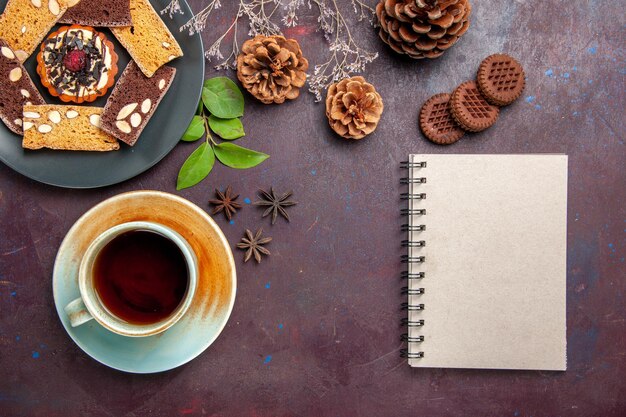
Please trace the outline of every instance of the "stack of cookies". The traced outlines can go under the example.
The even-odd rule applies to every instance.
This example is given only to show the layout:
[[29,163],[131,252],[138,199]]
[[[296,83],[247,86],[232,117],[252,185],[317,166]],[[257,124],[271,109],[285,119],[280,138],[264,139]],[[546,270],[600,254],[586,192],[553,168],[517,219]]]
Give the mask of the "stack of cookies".
[[[23,135],[22,146],[28,149],[48,148],[62,150],[106,151],[119,149],[119,140],[133,146],[173,82],[176,69],[165,64],[183,55],[181,47],[148,0],[9,0],[4,11],[0,16],[0,118],[14,133]],[[133,58],[117,82],[104,108],[82,106],[106,94],[109,87],[113,86],[117,72],[117,55],[112,44],[100,30],[93,27],[108,28]],[[37,72],[44,88],[53,96],[68,105],[46,103],[22,64],[32,55],[37,56]],[[71,25],[62,27],[49,34],[52,28],[59,23]]]
[[476,81],[468,81],[463,83],[454,90],[452,94],[436,94],[424,103],[420,111],[419,120],[420,129],[427,138],[436,144],[447,145],[457,142],[466,132],[480,132],[490,127],[496,122],[499,115],[500,107],[509,105],[520,97],[525,87],[525,75],[521,64],[513,58],[505,54],[494,54],[482,61],[479,68]]

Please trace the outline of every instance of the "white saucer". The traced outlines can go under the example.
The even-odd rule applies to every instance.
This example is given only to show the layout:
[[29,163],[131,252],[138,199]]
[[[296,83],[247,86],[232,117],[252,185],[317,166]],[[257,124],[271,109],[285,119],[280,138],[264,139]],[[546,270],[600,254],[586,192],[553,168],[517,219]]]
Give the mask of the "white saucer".
[[[217,225],[206,212],[187,200],[171,194],[155,191],[137,191],[117,195],[97,205],[84,214],[72,227],[61,244],[55,262],[53,276],[53,291],[56,308],[63,325],[70,336],[82,350],[96,360],[110,367],[123,371],[135,373],[151,373],[165,371],[189,362],[210,346],[226,325],[234,304],[236,289],[236,272],[231,249],[225,237]],[[122,336],[111,332],[93,320],[73,329],[63,309],[66,304],[80,296],[77,281],[78,269],[83,253],[95,237],[105,230],[117,224],[139,220],[151,221],[163,224],[179,232],[191,245],[198,258],[199,266],[198,287],[191,306],[183,318],[168,330],[155,336],[135,338]]]

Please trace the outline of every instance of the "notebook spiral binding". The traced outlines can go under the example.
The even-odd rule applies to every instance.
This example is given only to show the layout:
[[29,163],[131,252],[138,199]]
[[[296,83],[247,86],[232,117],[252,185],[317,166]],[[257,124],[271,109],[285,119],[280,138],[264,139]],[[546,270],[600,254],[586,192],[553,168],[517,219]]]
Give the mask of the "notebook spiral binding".
[[[421,216],[426,215],[426,209],[422,208],[413,208],[413,204],[426,199],[426,193],[415,193],[408,192],[400,194],[400,199],[408,202],[408,207],[401,209],[401,215],[406,216]],[[401,256],[401,262],[408,264],[420,264],[426,261],[425,256],[410,256],[411,248],[423,248],[426,244],[425,240],[411,240],[410,238],[402,241],[401,246],[409,251],[409,254]],[[407,169],[410,175],[400,180],[401,184],[408,185],[426,183],[426,177],[412,176],[414,168],[426,168],[426,162],[417,162],[403,161],[400,165],[402,169]],[[410,236],[410,232],[422,232],[426,230],[425,224],[413,225],[408,222],[401,225],[401,231],[406,233]],[[412,288],[408,285],[401,288],[401,294],[406,295],[407,297],[423,295],[425,291],[424,287]],[[412,282],[411,280],[420,280],[425,278],[425,271],[415,272],[403,271],[400,278]],[[424,341],[424,335],[413,336],[409,336],[409,333],[403,333],[400,339],[408,345],[420,343]],[[400,349],[400,356],[404,358],[417,359],[424,357],[424,351],[415,352],[411,349]],[[422,327],[425,323],[423,319],[417,320],[410,320],[407,316],[401,320],[401,326],[409,328]],[[424,303],[413,304],[410,302],[403,302],[400,307],[409,314],[412,311],[420,311],[424,310]]]

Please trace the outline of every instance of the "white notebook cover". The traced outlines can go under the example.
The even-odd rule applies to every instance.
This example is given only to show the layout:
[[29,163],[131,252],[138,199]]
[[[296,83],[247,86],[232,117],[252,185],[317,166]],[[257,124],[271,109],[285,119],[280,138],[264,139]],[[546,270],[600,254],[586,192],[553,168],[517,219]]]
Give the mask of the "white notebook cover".
[[425,256],[424,263],[409,263],[409,273],[425,272],[424,279],[409,279],[409,289],[424,288],[423,295],[409,295],[409,305],[424,304],[423,310],[409,311],[409,322],[425,321],[422,327],[409,327],[410,338],[424,337],[423,342],[409,342],[408,350],[412,357],[423,351],[423,358],[409,358],[409,365],[418,367],[566,370],[566,228],[567,206],[567,155],[410,155],[410,162],[426,162],[426,168],[409,168],[409,178],[426,178],[426,183],[409,185],[409,193],[426,193],[424,200],[409,200],[409,209],[426,209],[426,215],[410,215],[409,225],[426,225],[425,231],[409,232],[409,241],[425,241],[425,247],[409,248],[409,256]]

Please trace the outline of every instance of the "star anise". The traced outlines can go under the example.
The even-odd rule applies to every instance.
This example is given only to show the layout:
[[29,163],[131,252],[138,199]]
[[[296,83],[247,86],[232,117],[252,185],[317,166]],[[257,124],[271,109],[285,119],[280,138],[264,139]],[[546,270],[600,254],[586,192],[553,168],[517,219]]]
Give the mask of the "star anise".
[[259,263],[261,262],[261,255],[270,255],[270,251],[263,246],[271,241],[273,239],[271,237],[267,237],[261,238],[263,230],[261,227],[254,236],[251,231],[247,229],[245,232],[246,236],[242,238],[240,243],[237,244],[237,248],[241,249],[246,250],[244,258],[244,262],[246,262],[254,255],[255,260]]
[[275,224],[279,212],[287,221],[290,221],[289,215],[284,208],[298,204],[295,202],[286,200],[294,193],[291,191],[287,192],[278,197],[271,186],[269,192],[268,192],[264,190],[259,190],[261,200],[253,202],[255,206],[266,206],[267,208],[261,217],[265,217],[271,213],[272,213],[272,224]]
[[236,213],[237,209],[242,208],[241,204],[235,201],[239,196],[239,194],[235,195],[232,195],[232,189],[229,184],[224,193],[215,188],[215,193],[218,199],[209,200],[209,204],[216,205],[212,213],[213,215],[217,214],[223,211],[226,218],[230,221],[233,215]]

